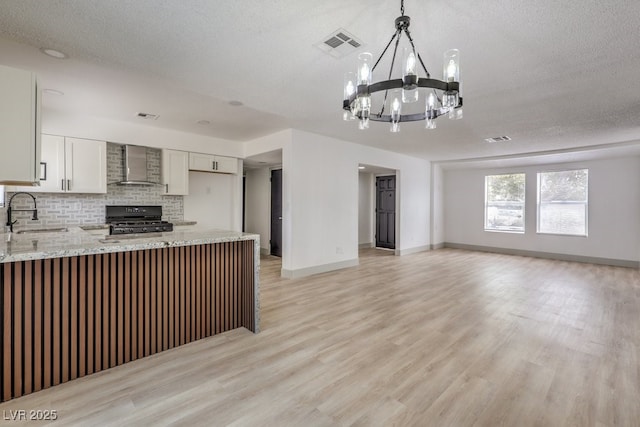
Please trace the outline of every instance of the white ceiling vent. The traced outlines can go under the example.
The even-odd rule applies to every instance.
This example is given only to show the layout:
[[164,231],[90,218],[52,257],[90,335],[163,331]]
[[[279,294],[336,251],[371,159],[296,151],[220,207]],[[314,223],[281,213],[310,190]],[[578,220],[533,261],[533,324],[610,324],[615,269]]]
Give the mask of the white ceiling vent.
[[137,113],[137,117],[138,117],[149,120],[157,120],[159,117],[159,115],[155,114],[139,112]]
[[493,143],[509,141],[511,140],[511,138],[507,136],[497,136],[499,137],[494,137],[485,139],[484,141],[489,143]]
[[341,58],[355,51],[363,45],[363,42],[347,31],[341,28],[340,28],[319,42],[313,45],[335,58]]

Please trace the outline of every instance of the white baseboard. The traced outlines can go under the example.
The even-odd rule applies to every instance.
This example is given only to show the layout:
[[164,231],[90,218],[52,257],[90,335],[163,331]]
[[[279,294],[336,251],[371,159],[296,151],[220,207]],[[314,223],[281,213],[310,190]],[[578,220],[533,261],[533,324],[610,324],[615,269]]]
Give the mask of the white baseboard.
[[425,246],[420,246],[411,248],[403,249],[396,249],[395,253],[397,257],[398,256],[402,256],[420,252],[427,251],[431,249],[430,245],[423,245]]
[[536,251],[521,250],[515,249],[473,245],[445,242],[444,247],[449,248],[496,253],[509,255],[524,256],[539,258],[568,261],[605,265],[633,268],[640,268],[640,262],[631,260],[624,260],[585,256],[577,255],[553,253]]
[[444,242],[440,242],[442,243],[432,244],[430,246],[432,250],[434,250],[441,249],[445,247],[445,243]]
[[359,259],[353,259],[349,260],[321,265],[299,269],[293,270],[281,269],[281,277],[290,279],[294,279],[308,276],[316,274],[323,273],[346,268],[357,266],[359,265]]
[[374,243],[370,242],[368,243],[360,243],[359,245],[359,249],[372,248],[374,247]]
[[265,255],[270,255],[270,249],[268,248],[262,248],[261,246],[260,251],[260,255],[267,256]]

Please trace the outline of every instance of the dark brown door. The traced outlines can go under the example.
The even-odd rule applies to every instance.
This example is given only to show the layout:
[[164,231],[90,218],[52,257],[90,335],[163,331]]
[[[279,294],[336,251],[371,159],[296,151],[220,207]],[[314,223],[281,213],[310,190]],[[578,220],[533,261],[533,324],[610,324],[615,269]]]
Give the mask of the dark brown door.
[[270,250],[271,255],[282,257],[282,169],[278,169],[271,172],[271,227]]
[[396,176],[383,176],[376,179],[376,247],[395,249],[395,188]]

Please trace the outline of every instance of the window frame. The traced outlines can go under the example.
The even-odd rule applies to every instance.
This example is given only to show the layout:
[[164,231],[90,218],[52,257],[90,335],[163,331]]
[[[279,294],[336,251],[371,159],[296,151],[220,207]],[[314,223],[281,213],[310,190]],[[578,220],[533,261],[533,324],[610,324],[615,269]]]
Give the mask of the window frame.
[[[484,190],[484,217],[483,230],[486,232],[507,233],[524,235],[526,231],[526,203],[527,205],[526,188],[527,176],[526,172],[509,172],[507,173],[497,173],[485,175]],[[522,215],[522,229],[509,229],[489,228],[487,227],[488,213],[488,181],[490,177],[504,176],[507,175],[522,175],[524,179],[523,186]]]
[[[536,234],[554,236],[571,237],[586,238],[589,234],[589,181],[590,179],[589,168],[585,167],[578,168],[540,170],[536,172]],[[586,171],[587,178],[586,182],[584,208],[585,206],[584,223],[584,234],[578,234],[560,233],[545,231],[540,231],[540,223],[541,219],[540,210],[541,203],[540,190],[540,184],[541,174],[550,173],[571,172],[574,171]]]

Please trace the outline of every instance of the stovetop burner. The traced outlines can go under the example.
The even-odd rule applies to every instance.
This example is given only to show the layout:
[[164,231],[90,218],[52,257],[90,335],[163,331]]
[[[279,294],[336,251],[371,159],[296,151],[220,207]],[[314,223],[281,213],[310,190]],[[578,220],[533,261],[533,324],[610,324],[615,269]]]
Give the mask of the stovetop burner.
[[106,206],[106,221],[110,226],[110,235],[119,234],[148,233],[173,231],[173,224],[166,221],[161,221],[162,211],[162,206]]

